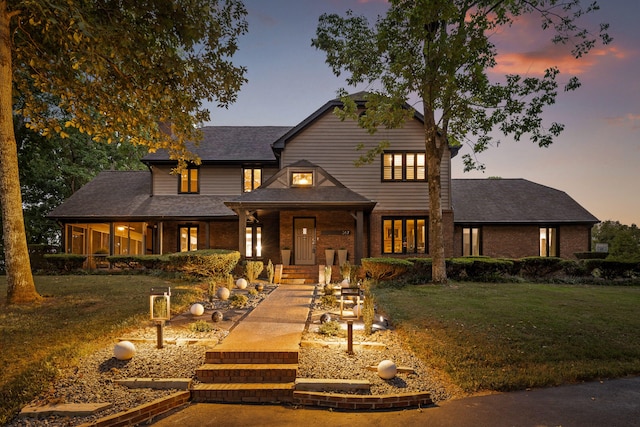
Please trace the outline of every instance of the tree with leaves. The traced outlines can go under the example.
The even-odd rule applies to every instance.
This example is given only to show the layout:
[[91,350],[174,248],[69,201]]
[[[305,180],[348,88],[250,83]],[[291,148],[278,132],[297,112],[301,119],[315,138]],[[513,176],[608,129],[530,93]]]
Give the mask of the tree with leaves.
[[[245,78],[246,68],[232,65],[231,58],[237,49],[237,39],[247,31],[246,10],[241,0],[100,0],[82,1],[52,0],[0,0],[0,196],[9,303],[28,302],[39,300],[30,269],[22,210],[16,141],[13,125],[13,113],[23,117],[27,126],[44,137],[56,134],[68,138],[71,128],[90,136],[93,141],[110,143],[126,139],[129,143],[147,147],[150,152],[164,147],[182,167],[189,161],[199,162],[185,147],[185,141],[198,141],[201,137],[196,125],[209,120],[209,111],[203,107],[204,100],[213,101],[223,108],[233,102]],[[23,102],[16,107],[16,98]],[[51,110],[51,99],[56,107]]]
[[[433,261],[432,282],[445,283],[446,277],[441,198],[441,163],[450,144],[470,143],[475,154],[484,151],[492,144],[495,129],[516,140],[526,135],[540,146],[547,146],[563,131],[563,125],[554,122],[545,128],[542,118],[544,108],[554,103],[557,95],[559,68],[549,68],[542,77],[523,77],[519,75],[507,75],[503,81],[491,81],[488,73],[496,64],[497,49],[489,37],[496,32],[517,23],[522,16],[539,16],[542,30],[552,30],[554,43],[575,43],[571,53],[577,58],[589,52],[598,40],[605,44],[611,41],[604,23],[595,35],[579,26],[580,17],[598,9],[596,2],[583,8],[578,0],[391,0],[388,12],[371,27],[366,17],[356,16],[350,11],[344,17],[334,14],[322,14],[312,45],[326,53],[326,61],[337,76],[347,72],[346,83],[352,87],[365,82],[372,89],[366,103],[366,114],[359,114],[356,104],[344,90],[340,91],[344,107],[338,114],[358,120],[359,125],[373,133],[380,127],[397,128],[414,113],[404,107],[411,96],[419,98],[424,117],[424,132],[429,198],[429,246]],[[389,141],[381,141],[379,146],[361,157],[358,161],[370,161],[388,146]],[[475,155],[464,156],[466,169],[481,168],[475,161]],[[576,77],[571,77],[563,88],[568,91],[578,88],[580,83]]]
[[593,246],[597,243],[607,243],[609,251],[609,257],[620,260],[636,261],[640,261],[640,228],[635,224],[628,225],[622,224],[618,221],[607,220],[595,225],[592,231],[592,236]]

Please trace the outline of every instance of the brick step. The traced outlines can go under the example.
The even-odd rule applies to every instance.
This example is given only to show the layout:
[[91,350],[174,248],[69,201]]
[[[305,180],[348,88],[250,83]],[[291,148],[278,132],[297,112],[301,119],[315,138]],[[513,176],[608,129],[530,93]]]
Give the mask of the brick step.
[[292,402],[295,385],[292,381],[287,383],[244,383],[240,384],[236,383],[226,384],[198,384],[192,387],[191,392],[192,401],[197,402],[220,403],[269,403]]
[[315,265],[309,266],[283,266],[280,283],[285,284],[312,284],[318,282],[319,266]]
[[205,361],[206,364],[298,364],[298,351],[251,351],[235,350],[213,349],[206,352]]
[[196,370],[196,375],[199,381],[206,383],[283,383],[292,382],[296,380],[297,371],[298,365],[292,364],[204,364]]

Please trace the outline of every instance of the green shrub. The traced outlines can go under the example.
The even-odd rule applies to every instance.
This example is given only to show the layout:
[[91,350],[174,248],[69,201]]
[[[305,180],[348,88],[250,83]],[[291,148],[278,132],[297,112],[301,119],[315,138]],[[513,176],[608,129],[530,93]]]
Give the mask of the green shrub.
[[269,284],[273,284],[274,282],[275,272],[275,268],[270,258],[267,265],[267,275],[269,283]]
[[249,296],[255,296],[259,294],[258,290],[254,288],[249,288],[247,292]]
[[207,321],[201,320],[197,321],[189,324],[189,330],[193,332],[209,332],[213,330],[214,329],[211,324],[210,325]]
[[169,262],[167,256],[159,255],[114,255],[106,257],[106,260],[113,266],[119,268],[130,269],[143,268],[149,270],[164,270]]
[[512,271],[514,263],[510,260],[484,257],[464,257],[462,258],[455,258],[447,260],[448,272],[450,267],[460,275],[459,280],[468,280],[484,282],[500,282],[505,281]]
[[61,272],[69,272],[81,269],[87,257],[83,255],[73,254],[45,254],[44,257],[48,264],[54,271]]
[[340,323],[338,321],[332,320],[321,325],[318,329],[318,333],[322,335],[329,336],[338,336],[342,337],[346,335],[345,331],[341,327]]
[[326,307],[333,308],[338,306],[338,302],[336,296],[332,295],[324,295],[320,298],[320,302],[322,306]]
[[609,280],[620,278],[632,278],[635,276],[640,275],[640,264],[637,262],[610,260],[608,259],[604,260],[593,259],[584,261],[585,267],[588,272],[594,276]]
[[248,301],[248,300],[247,296],[240,294],[233,294],[229,299],[230,305],[232,308],[239,309],[243,308],[247,305]]
[[594,252],[590,251],[588,252],[578,252],[574,253],[574,254],[576,258],[581,260],[594,259],[606,259],[609,254],[606,252]]
[[409,258],[408,261],[412,263],[412,266],[402,278],[408,283],[419,284],[431,282],[432,278],[432,258]]
[[364,300],[362,310],[364,329],[365,334],[371,335],[373,331],[373,323],[375,319],[375,299],[373,294],[370,289],[371,284],[367,283],[364,286]]
[[240,258],[240,254],[238,251],[222,250],[200,250],[194,251],[175,253],[168,256],[171,268],[183,273],[188,276],[199,277],[215,277],[224,278],[235,268]]
[[264,265],[262,261],[246,261],[245,268],[245,275],[249,283],[253,283],[258,277],[264,269]]
[[404,259],[388,258],[364,258],[360,261],[362,262],[362,267],[367,276],[371,278],[374,282],[379,282],[385,280],[390,280],[398,277],[402,275],[412,268],[413,264],[411,262]]
[[584,263],[574,260],[561,260],[561,269],[564,276],[571,277],[582,277],[587,276],[591,273],[587,271]]
[[526,257],[519,260],[519,271],[521,276],[531,279],[538,279],[549,278],[562,270],[562,259],[557,257]]

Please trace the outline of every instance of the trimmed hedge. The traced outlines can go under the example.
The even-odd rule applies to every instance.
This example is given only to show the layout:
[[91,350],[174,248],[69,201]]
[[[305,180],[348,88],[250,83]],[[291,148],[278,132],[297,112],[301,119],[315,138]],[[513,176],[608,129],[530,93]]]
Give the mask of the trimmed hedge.
[[369,277],[376,282],[393,279],[405,274],[414,265],[409,261],[404,259],[390,258],[363,258],[361,261],[362,267],[367,277]]
[[584,263],[586,269],[592,276],[610,280],[618,278],[634,278],[640,276],[640,263],[636,262],[611,260],[607,259],[603,260],[599,259],[592,259],[590,260],[585,260]]
[[556,257],[542,257],[539,256],[535,257],[528,257],[519,259],[514,261],[517,273],[521,276],[528,279],[546,279],[551,278],[562,271],[562,265],[563,259]]
[[165,270],[169,262],[168,256],[156,255],[115,255],[106,257],[106,259],[114,268],[137,269],[143,268],[149,270]]
[[459,258],[446,259],[447,275],[448,277],[455,280],[468,280],[488,282],[496,282],[505,281],[512,273],[514,262],[513,260],[500,259],[484,257],[463,257]]
[[87,257],[83,255],[73,254],[44,254],[44,258],[52,270],[62,273],[81,269]]
[[200,277],[209,277],[224,278],[234,270],[240,258],[240,254],[238,251],[224,250],[196,250],[198,251],[181,252],[168,255],[169,265],[170,269],[183,273],[189,276]]

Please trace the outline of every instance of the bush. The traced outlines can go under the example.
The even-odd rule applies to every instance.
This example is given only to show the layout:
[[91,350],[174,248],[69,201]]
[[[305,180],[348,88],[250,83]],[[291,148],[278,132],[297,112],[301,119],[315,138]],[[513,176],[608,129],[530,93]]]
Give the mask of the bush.
[[519,260],[519,271],[520,275],[526,278],[532,279],[549,278],[562,270],[562,259],[557,257],[527,257]]
[[240,258],[240,254],[238,251],[222,250],[200,250],[194,251],[175,253],[168,256],[170,268],[183,273],[189,276],[200,277],[212,277],[225,278],[236,266]]
[[637,262],[610,260],[602,260],[593,259],[589,260],[585,260],[584,262],[586,270],[594,276],[609,280],[619,278],[632,278],[637,275],[640,275],[640,264]]
[[233,294],[229,299],[230,305],[232,308],[239,309],[243,308],[247,305],[248,301],[248,297],[244,295],[240,294]]
[[158,255],[114,255],[106,257],[106,260],[113,266],[118,268],[129,269],[143,268],[150,270],[161,270],[165,269],[169,262],[168,258],[166,256]]
[[454,258],[447,260],[447,276],[456,280],[468,280],[486,282],[498,282],[505,281],[512,271],[514,264],[511,260],[482,257],[464,257],[460,258]]
[[44,258],[52,269],[59,272],[68,272],[81,269],[83,265],[86,260],[86,256],[82,255],[74,254],[45,254]]
[[411,258],[407,260],[412,263],[412,268],[408,270],[404,277],[408,283],[426,283],[431,282],[432,278],[432,258]]
[[318,329],[318,333],[322,335],[329,336],[345,336],[346,334],[344,330],[342,330],[340,323],[334,320],[325,323],[321,325]]
[[193,332],[209,332],[213,330],[213,326],[206,321],[202,320],[197,321],[189,324],[189,330]]
[[262,261],[246,261],[245,268],[245,275],[249,283],[253,283],[258,277],[263,270],[264,269],[264,265]]
[[404,259],[388,258],[362,258],[362,267],[367,276],[371,278],[374,282],[379,282],[383,280],[388,280],[396,278],[402,275],[414,266],[411,262]]
[[595,259],[606,259],[609,254],[606,252],[578,252],[574,253],[575,257],[580,260]]

